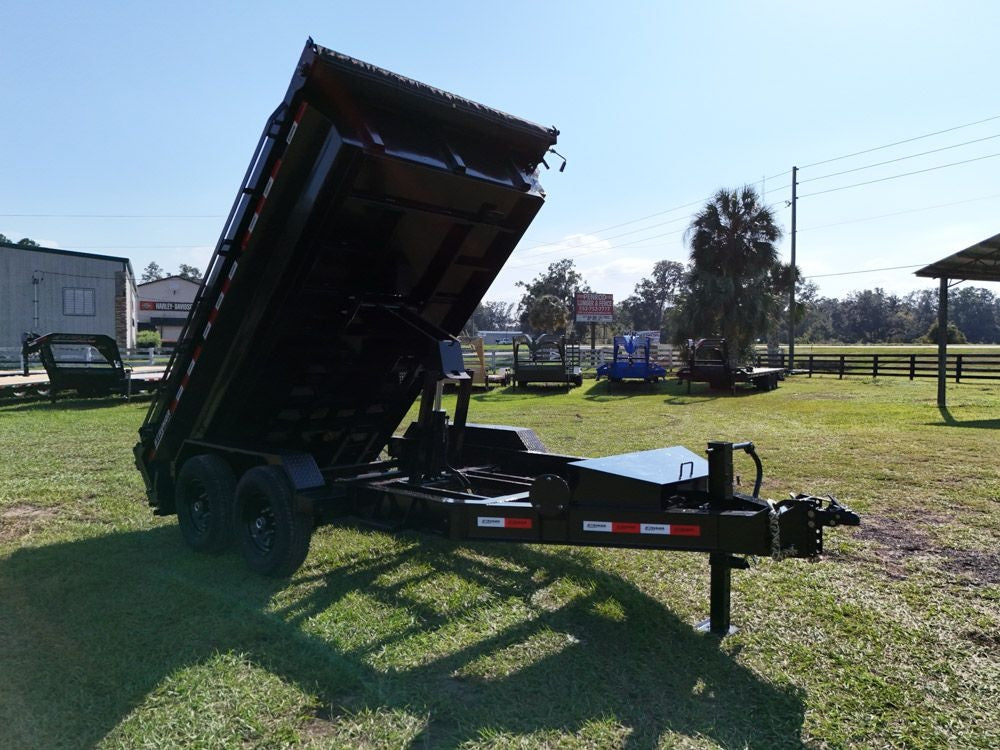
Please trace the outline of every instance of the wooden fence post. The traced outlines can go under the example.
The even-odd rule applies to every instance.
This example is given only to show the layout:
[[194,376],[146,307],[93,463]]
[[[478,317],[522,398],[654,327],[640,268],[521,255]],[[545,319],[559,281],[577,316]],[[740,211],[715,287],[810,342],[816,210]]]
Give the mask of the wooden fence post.
[[839,369],[839,379],[843,379],[845,371],[845,355],[841,354],[840,356]]
[[911,353],[910,358],[910,364],[909,379],[912,381],[915,377],[915,371],[916,355]]
[[874,379],[878,377],[878,365],[879,363],[878,354],[873,354],[873,368],[872,375]]
[[956,355],[956,383],[960,382],[962,373],[963,355],[960,353]]

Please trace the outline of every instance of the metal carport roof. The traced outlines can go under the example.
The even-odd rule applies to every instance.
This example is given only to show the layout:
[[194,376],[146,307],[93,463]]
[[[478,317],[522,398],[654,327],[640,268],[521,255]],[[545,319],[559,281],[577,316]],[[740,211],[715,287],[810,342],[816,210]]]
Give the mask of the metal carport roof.
[[931,264],[915,272],[916,276],[935,278],[945,278],[959,280],[1000,281],[1000,234],[997,234]]
[[968,280],[991,282],[1000,282],[1000,234],[997,234],[931,264],[915,272],[916,276],[940,279],[938,322],[938,387],[937,404],[943,409],[946,405],[946,396],[945,389],[947,358],[947,309],[949,280],[963,281]]

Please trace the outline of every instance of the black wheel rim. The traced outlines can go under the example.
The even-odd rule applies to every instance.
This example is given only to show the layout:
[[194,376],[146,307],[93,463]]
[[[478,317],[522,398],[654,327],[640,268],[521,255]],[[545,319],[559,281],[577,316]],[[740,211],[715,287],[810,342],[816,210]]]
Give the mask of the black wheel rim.
[[276,531],[276,521],[274,512],[269,503],[262,497],[256,496],[247,505],[244,515],[244,519],[247,535],[255,551],[261,554],[269,554],[273,548]]
[[199,534],[203,534],[207,533],[211,523],[212,515],[211,507],[206,489],[201,483],[197,483],[194,488],[195,489],[194,496],[190,505],[190,517],[192,525]]

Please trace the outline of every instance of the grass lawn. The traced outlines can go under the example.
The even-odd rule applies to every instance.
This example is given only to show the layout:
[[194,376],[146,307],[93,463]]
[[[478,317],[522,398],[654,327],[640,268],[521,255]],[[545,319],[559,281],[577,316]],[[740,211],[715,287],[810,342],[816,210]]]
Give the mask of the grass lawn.
[[[495,391],[474,396],[471,420],[532,426],[552,451],[594,456],[678,444],[700,451],[708,439],[754,439],[765,465],[764,493],[777,499],[789,492],[835,493],[863,515],[863,527],[828,531],[825,561],[763,562],[734,574],[733,617],[742,630],[721,642],[691,629],[708,610],[708,557],[697,554],[455,543],[413,534],[394,536],[349,526],[319,529],[306,565],[288,582],[251,575],[237,556],[204,557],[184,548],[174,520],[151,517],[130,454],[146,405],[99,401],[0,405],[0,748],[117,747],[807,748],[995,748],[1000,746],[1000,384],[948,384],[950,408],[937,410],[934,381],[794,378],[772,392],[726,396],[670,384],[612,387],[589,380],[574,390]],[[748,458],[737,469],[752,477]]]

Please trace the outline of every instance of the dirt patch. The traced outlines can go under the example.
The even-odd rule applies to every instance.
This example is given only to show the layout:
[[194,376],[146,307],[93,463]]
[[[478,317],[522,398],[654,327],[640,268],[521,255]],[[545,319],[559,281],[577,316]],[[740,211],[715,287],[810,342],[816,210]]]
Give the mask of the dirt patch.
[[969,630],[961,634],[964,638],[978,645],[989,648],[996,648],[1000,647],[1000,634],[996,633],[989,633],[978,630]]
[[947,549],[943,551],[947,561],[943,567],[950,572],[969,576],[978,584],[985,585],[1000,584],[1000,553],[971,549]]
[[[905,579],[907,575],[903,564],[907,558],[917,555],[931,555],[940,559],[942,568],[950,573],[963,575],[982,585],[1000,583],[1000,553],[971,549],[946,548],[929,536],[926,531],[909,521],[893,518],[873,516],[864,518],[855,536],[859,540],[871,542],[877,547],[877,559],[885,568],[890,577],[899,580]],[[945,516],[929,514],[919,516],[923,527],[942,525],[955,520]]]
[[5,542],[17,539],[29,533],[32,529],[57,515],[56,509],[25,504],[19,504],[0,510],[0,542]]

